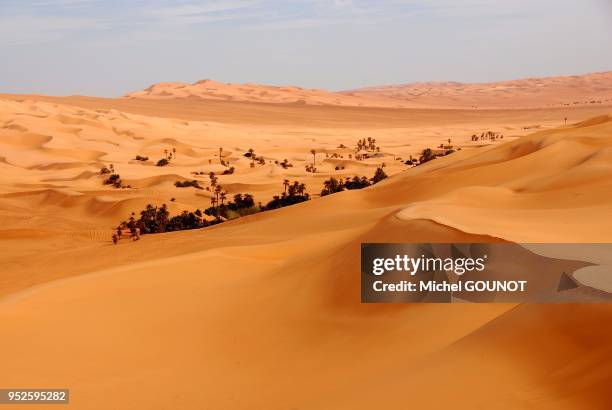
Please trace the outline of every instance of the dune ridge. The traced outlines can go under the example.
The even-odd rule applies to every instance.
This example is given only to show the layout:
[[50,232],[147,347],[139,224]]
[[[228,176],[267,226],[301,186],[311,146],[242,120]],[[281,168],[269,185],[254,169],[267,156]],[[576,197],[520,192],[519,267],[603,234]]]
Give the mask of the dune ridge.
[[612,105],[612,72],[600,72],[582,75],[535,78],[485,83],[435,82],[427,82],[369,87],[341,92],[349,96],[361,98],[375,97],[380,98],[387,98],[408,104],[418,104],[423,106],[457,108],[514,108],[562,106],[601,105]]
[[582,75],[547,77],[485,83],[429,82],[376,86],[336,92],[319,89],[306,89],[294,86],[276,86],[253,84],[222,83],[211,80],[201,80],[192,84],[177,82],[164,82],[155,84],[142,91],[128,93],[124,98],[133,99],[197,99],[282,104],[293,104],[406,108],[489,109],[586,106],[591,105],[612,105],[612,72],[600,72]]

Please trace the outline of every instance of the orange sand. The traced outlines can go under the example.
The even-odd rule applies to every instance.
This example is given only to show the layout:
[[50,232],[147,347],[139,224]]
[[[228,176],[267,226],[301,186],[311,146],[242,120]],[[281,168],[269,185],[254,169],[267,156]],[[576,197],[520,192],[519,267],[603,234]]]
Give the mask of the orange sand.
[[[360,242],[461,241],[505,240],[533,242],[611,241],[612,218],[612,108],[601,105],[531,110],[428,110],[178,99],[0,96],[0,259],[3,268],[0,277],[0,386],[71,388],[71,409],[362,409],[381,408],[608,409],[610,404],[612,309],[606,306],[464,305],[362,305],[359,301],[359,246]],[[384,161],[390,178],[370,188],[332,195],[295,206],[246,217],[207,229],[146,236],[138,242],[110,243],[110,228],[148,203],[167,203],[173,212],[209,206],[209,191],[174,187],[176,179],[209,179],[190,175],[191,170],[220,171],[218,147],[236,168],[236,174],[218,177],[230,193],[249,192],[263,202],[282,190],[282,179],[299,179],[315,195],[329,176],[368,175]],[[336,147],[342,143],[352,148],[357,139],[375,137],[384,156],[361,162],[345,159],[346,169],[334,171],[335,162],[319,154],[317,175],[304,172],[313,148],[321,153],[344,152]],[[461,151],[412,169],[398,161],[450,138]],[[111,162],[132,189],[114,189],[103,185],[95,171]],[[287,158],[295,167],[285,170],[271,163],[252,168],[242,154],[250,147],[271,161]],[[174,146],[177,160],[162,168],[132,160],[137,153],[155,159]],[[504,133],[504,140],[472,143],[470,135],[490,130]]]

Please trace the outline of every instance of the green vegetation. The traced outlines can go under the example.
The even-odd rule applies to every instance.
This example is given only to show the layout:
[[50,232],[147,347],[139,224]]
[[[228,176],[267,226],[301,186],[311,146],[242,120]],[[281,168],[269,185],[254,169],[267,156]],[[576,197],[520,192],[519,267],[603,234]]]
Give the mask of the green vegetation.
[[221,205],[216,206],[214,205],[208,208],[204,212],[205,214],[219,219],[222,217],[228,220],[258,212],[262,209],[256,206],[252,195],[248,194],[234,194],[233,201],[224,204],[222,200]]
[[371,178],[372,184],[375,184],[387,178],[388,177],[382,168],[377,168],[373,177]]
[[371,180],[364,176],[360,177],[356,176],[352,178],[348,177],[344,180],[332,177],[324,182],[324,187],[321,192],[321,196],[324,196],[343,191],[348,190],[361,189],[377,183],[388,177],[382,168],[378,168]]
[[283,182],[284,188],[284,192],[280,195],[274,196],[272,200],[265,205],[262,210],[269,210],[297,204],[309,200],[310,198],[309,194],[305,192],[306,188],[306,185],[295,180],[291,185],[287,179]]
[[432,150],[433,149],[427,148],[422,151],[419,161],[419,164],[422,164],[428,162],[436,158]]
[[157,161],[156,166],[158,166],[162,167],[168,165],[172,159],[176,158],[176,150],[174,147],[170,153],[166,148],[164,151],[164,157]]
[[307,165],[306,164],[305,169],[308,172],[315,173],[317,172],[317,168],[313,165]]
[[498,132],[488,131],[481,133],[479,137],[476,133],[471,136],[471,141],[477,141],[488,140],[492,141],[505,138],[504,137],[504,135]]
[[204,189],[198,184],[200,183],[196,180],[187,180],[183,181],[176,181],[174,184],[175,186],[180,188],[185,187],[194,187],[201,190]]
[[111,174],[108,178],[104,180],[104,184],[107,185],[111,185],[115,188],[121,188],[123,185],[119,174]]
[[365,150],[366,151],[380,152],[380,147],[376,145],[376,141],[374,138],[368,137],[366,140],[366,138],[359,140],[358,140],[356,148],[357,151]]
[[108,175],[108,177],[104,179],[103,184],[106,185],[110,185],[116,188],[131,188],[131,185],[124,185],[119,174],[116,172],[113,164],[111,164],[107,167],[105,166],[100,169],[99,174],[102,175]]
[[148,204],[144,210],[140,212],[140,217],[136,220],[134,212],[127,221],[123,221],[119,227],[126,227],[132,231],[139,229],[141,234],[150,234],[201,228],[219,223],[215,221],[208,221],[202,218],[202,214],[200,210],[193,212],[184,211],[180,214],[171,218],[165,204],[159,207]]
[[[273,197],[267,205],[255,204],[254,197],[249,194],[235,194],[232,201],[225,202],[226,194],[218,184],[215,188],[215,196],[211,198],[212,206],[202,211],[198,209],[192,212],[184,211],[178,215],[171,218],[165,204],[159,207],[150,204],[140,212],[140,216],[137,220],[134,212],[127,221],[121,222],[120,227],[127,228],[134,232],[139,229],[140,234],[150,234],[201,228],[221,223],[228,220],[260,212],[296,204],[309,200],[310,196],[305,192],[306,186],[298,181],[291,182],[284,180],[284,193]],[[212,216],[212,220],[205,219],[203,215]]]

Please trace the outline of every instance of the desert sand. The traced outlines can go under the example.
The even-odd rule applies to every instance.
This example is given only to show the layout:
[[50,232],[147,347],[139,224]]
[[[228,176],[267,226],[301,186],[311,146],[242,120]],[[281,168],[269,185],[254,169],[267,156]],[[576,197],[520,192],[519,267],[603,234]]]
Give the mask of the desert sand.
[[[0,344],[0,386],[71,388],[71,407],[82,409],[357,409],[382,408],[609,409],[611,376],[612,308],[605,305],[365,305],[360,303],[359,250],[361,242],[467,242],[490,241],[543,242],[611,242],[612,233],[612,106],[601,103],[553,107],[556,98],[546,100],[547,108],[474,109],[404,108],[211,99],[193,96],[104,98],[0,95],[0,262]],[[232,175],[219,175],[219,182],[229,194],[249,192],[262,202],[283,191],[283,179],[305,182],[313,201],[240,218],[205,229],[144,236],[140,241],[112,243],[109,236],[117,223],[148,204],[167,204],[172,213],[210,206],[211,191],[174,187],[176,180],[195,179],[208,186],[208,172],[222,172],[220,157],[236,168]],[[389,178],[369,188],[317,198],[325,178],[372,174],[384,162]],[[404,160],[449,141],[456,152],[413,168]],[[359,138],[375,137],[381,155],[361,161],[348,158]],[[112,163],[128,188],[116,189],[104,184],[99,169]],[[472,135],[490,131],[504,135],[503,139],[472,141]],[[244,154],[250,147],[267,161],[253,167]],[[176,148],[176,156],[167,167],[157,167],[154,162]],[[313,160],[311,149],[316,150],[316,174],[304,171]],[[286,159],[295,166],[285,169],[274,163]],[[149,162],[135,161],[135,155],[149,156]],[[444,105],[444,92],[436,104]]]

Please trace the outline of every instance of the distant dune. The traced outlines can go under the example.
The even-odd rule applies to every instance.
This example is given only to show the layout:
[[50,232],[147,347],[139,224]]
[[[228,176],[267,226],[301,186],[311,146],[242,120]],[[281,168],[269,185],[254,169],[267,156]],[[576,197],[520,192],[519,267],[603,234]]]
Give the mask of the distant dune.
[[612,105],[612,72],[603,72],[577,76],[568,76],[536,78],[487,83],[429,82],[371,87],[342,92],[342,94],[354,97],[365,98],[387,98],[409,106],[414,105],[437,107],[462,108],[517,108],[563,106],[597,104]]
[[492,109],[549,107],[591,105],[595,104],[612,105],[612,71],[575,76],[536,78],[487,83],[430,82],[370,87],[340,92],[335,92],[318,89],[307,89],[291,86],[271,86],[267,85],[222,83],[210,80],[203,80],[192,84],[168,82],[155,84],[143,91],[127,94],[126,98],[152,98],[156,99],[199,98],[210,100],[236,101],[266,103],[355,106],[410,108],[451,108]]
[[359,97],[337,93],[320,89],[308,89],[292,86],[276,86],[252,84],[242,84],[222,83],[211,80],[203,80],[192,84],[168,82],[154,84],[143,91],[127,94],[126,98],[151,98],[162,99],[185,98],[201,98],[209,100],[236,101],[266,103],[289,104],[329,105],[356,106],[372,105],[377,106],[396,106],[401,105],[397,101],[389,100],[384,97],[373,96],[369,97]]

